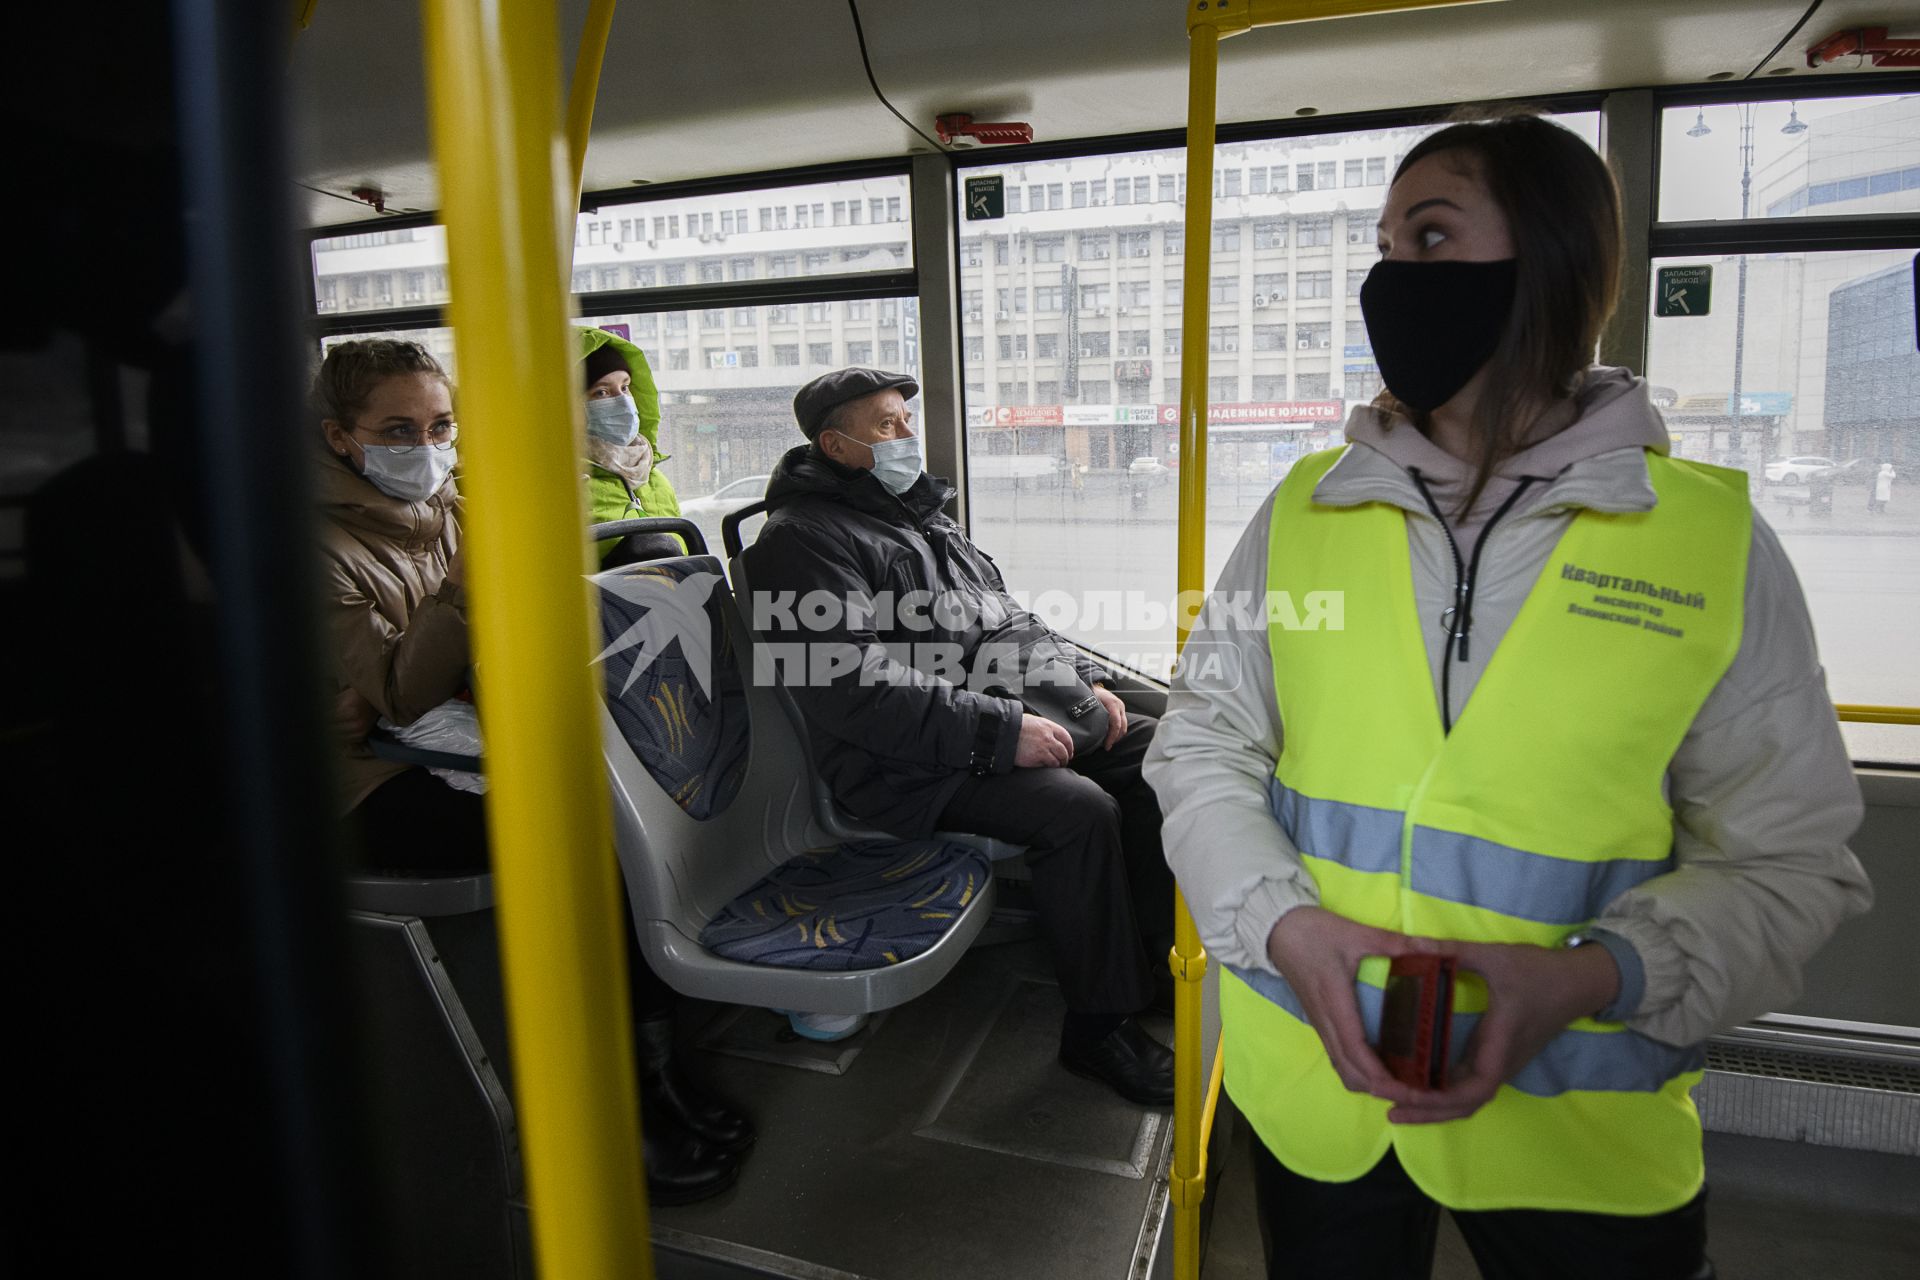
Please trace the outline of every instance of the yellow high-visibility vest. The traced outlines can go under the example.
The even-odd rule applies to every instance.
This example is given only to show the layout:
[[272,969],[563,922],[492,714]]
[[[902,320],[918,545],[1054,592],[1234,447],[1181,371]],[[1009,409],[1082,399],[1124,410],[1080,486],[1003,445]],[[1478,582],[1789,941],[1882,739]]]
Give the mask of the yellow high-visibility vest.
[[[1305,458],[1282,483],[1270,523],[1269,588],[1296,603],[1319,591],[1320,609],[1269,608],[1269,634],[1284,743],[1270,792],[1274,815],[1302,855],[1326,909],[1364,924],[1414,935],[1555,947],[1590,923],[1614,896],[1672,869],[1673,815],[1662,790],[1667,764],[1739,646],[1752,515],[1743,474],[1648,454],[1656,508],[1631,515],[1581,510],[1559,541],[1449,734],[1443,728],[1422,631],[1436,620],[1417,617],[1404,512],[1392,505],[1315,506],[1311,492],[1343,451]],[[1534,1208],[1645,1215],[1674,1209],[1695,1196],[1703,1180],[1701,1129],[1690,1095],[1705,1057],[1701,1047],[1674,1048],[1610,1023],[1576,1020],[1471,1118],[1437,1125],[1389,1125],[1386,1102],[1344,1089],[1288,984],[1266,972],[1228,970],[1220,986],[1228,1091],[1270,1150],[1292,1171],[1327,1182],[1357,1179],[1393,1147],[1413,1181],[1441,1204],[1466,1209]],[[1452,1042],[1456,1057],[1486,1005],[1485,983],[1463,971],[1456,992]],[[1387,961],[1364,960],[1354,989],[1376,1044]]]

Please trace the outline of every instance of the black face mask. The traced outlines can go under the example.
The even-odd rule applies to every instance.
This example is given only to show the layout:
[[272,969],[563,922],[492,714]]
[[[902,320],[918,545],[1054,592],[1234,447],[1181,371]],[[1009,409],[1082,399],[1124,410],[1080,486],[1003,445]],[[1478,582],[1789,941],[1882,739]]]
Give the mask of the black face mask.
[[1496,350],[1511,312],[1517,276],[1516,259],[1479,262],[1449,261],[1422,263],[1382,260],[1372,268],[1360,291],[1360,303],[1376,361],[1387,389],[1406,406],[1425,414],[1447,403],[1470,381]]

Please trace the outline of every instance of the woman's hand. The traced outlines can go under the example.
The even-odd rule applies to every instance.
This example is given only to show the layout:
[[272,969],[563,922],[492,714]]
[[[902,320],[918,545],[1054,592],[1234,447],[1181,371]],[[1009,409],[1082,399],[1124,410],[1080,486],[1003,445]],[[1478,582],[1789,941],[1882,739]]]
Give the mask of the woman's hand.
[[1125,705],[1119,697],[1107,688],[1104,684],[1096,683],[1092,688],[1101,705],[1107,709],[1110,721],[1110,727],[1102,748],[1111,748],[1127,730],[1127,714]]
[[1468,1117],[1494,1098],[1499,1087],[1515,1075],[1576,1019],[1603,1009],[1619,995],[1619,970],[1603,946],[1589,945],[1567,950],[1520,944],[1434,943],[1438,952],[1454,956],[1459,967],[1477,972],[1487,981],[1488,1005],[1465,1049],[1462,1073],[1443,1091],[1418,1091],[1387,1114],[1390,1122],[1401,1124],[1435,1123]]
[[331,710],[331,718],[336,735],[344,742],[356,745],[365,741],[373,729],[378,717],[377,709],[351,686],[337,691]]
[[1334,1068],[1344,1086],[1352,1092],[1367,1093],[1404,1106],[1420,1095],[1392,1077],[1368,1042],[1354,993],[1358,967],[1363,956],[1393,956],[1429,952],[1438,944],[1357,923],[1317,906],[1300,906],[1288,911],[1268,934],[1268,956],[1299,998],[1309,1021],[1322,1040]]

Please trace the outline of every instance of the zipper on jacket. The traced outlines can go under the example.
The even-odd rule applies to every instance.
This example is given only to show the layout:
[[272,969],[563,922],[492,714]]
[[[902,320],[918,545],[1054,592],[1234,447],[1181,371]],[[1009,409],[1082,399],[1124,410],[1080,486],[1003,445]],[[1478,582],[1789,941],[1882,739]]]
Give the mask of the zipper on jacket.
[[1535,479],[1525,476],[1490,518],[1477,537],[1469,559],[1463,560],[1458,543],[1449,524],[1442,514],[1418,468],[1410,467],[1408,471],[1431,513],[1443,529],[1456,569],[1454,604],[1450,610],[1448,637],[1441,665],[1441,687],[1443,731],[1450,734],[1452,725],[1450,670],[1456,654],[1459,662],[1468,662],[1472,603],[1482,551],[1493,528],[1510,510]]

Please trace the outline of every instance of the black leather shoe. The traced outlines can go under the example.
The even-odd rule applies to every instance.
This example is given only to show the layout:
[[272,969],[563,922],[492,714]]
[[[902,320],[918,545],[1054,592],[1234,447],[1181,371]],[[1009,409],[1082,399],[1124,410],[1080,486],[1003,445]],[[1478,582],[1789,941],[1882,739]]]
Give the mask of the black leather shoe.
[[679,1123],[672,1114],[643,1092],[642,1101],[643,1151],[649,1203],[664,1206],[683,1205],[703,1200],[727,1190],[737,1179],[740,1167],[736,1157],[709,1146]]
[[635,1023],[635,1045],[643,1098],[672,1117],[679,1125],[713,1149],[731,1155],[740,1155],[752,1146],[757,1135],[752,1122],[741,1113],[695,1086],[678,1064],[673,1045],[673,1020],[668,1016]]
[[1174,1060],[1172,1052],[1149,1036],[1133,1017],[1128,1017],[1104,1037],[1094,1042],[1063,1035],[1059,1055],[1060,1062],[1071,1072],[1104,1083],[1131,1102],[1145,1106],[1170,1106],[1174,1099]]

